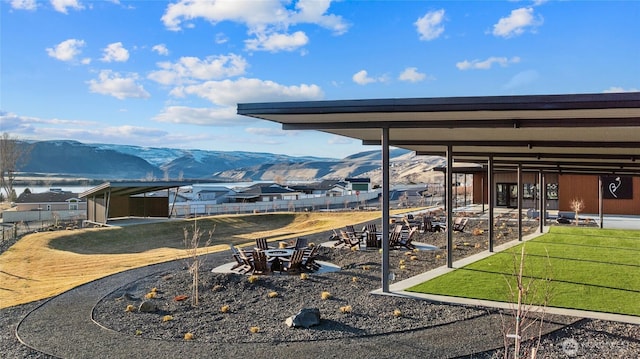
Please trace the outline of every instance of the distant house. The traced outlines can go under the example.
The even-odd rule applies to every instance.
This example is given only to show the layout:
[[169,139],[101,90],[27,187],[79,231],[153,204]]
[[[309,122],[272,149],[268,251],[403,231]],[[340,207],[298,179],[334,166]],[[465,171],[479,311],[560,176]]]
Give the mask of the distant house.
[[15,201],[17,211],[51,211],[86,210],[86,200],[78,198],[80,194],[69,192],[55,190],[53,191],[38,193],[22,193]]
[[79,194],[75,193],[58,190],[51,190],[51,191],[39,193],[22,193],[15,201],[15,207],[3,213],[3,221],[6,223],[25,222],[42,221],[48,221],[56,219],[74,219],[83,218],[86,212],[87,204],[86,200],[79,198]]
[[258,183],[238,192],[234,195],[230,196],[230,198],[239,203],[264,202],[270,202],[278,200],[297,200],[302,193],[291,188],[285,187],[276,183]]

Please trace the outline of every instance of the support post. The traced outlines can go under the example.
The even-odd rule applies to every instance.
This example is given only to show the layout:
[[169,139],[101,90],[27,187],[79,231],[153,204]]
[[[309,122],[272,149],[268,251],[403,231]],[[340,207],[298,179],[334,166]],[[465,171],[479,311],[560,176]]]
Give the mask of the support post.
[[544,233],[544,227],[546,223],[546,212],[547,214],[546,207],[546,177],[544,172],[540,170],[540,217],[539,215],[540,221],[540,233]]
[[517,179],[518,187],[517,192],[518,200],[517,198],[518,204],[518,217],[517,221],[518,225],[518,240],[522,242],[523,236],[523,226],[522,222],[523,204],[523,180],[522,165],[523,164],[519,163],[517,169]]
[[494,252],[494,193],[495,189],[493,169],[494,165],[494,161],[493,156],[490,156],[488,160],[487,175],[487,183],[488,203],[489,207],[488,220],[488,240],[489,252]]
[[382,293],[389,293],[389,277],[390,273],[389,268],[389,241],[390,219],[390,205],[389,201],[390,197],[389,170],[390,161],[389,156],[389,128],[387,127],[382,128],[382,182],[382,266]]
[[603,206],[604,201],[603,200],[604,191],[603,190],[603,185],[602,176],[599,176],[598,186],[599,185],[598,191],[599,195],[598,196],[599,200],[598,204],[599,216],[599,221],[600,223],[598,227],[603,228],[603,222],[604,218],[603,213],[604,213]]
[[446,197],[446,217],[447,223],[446,222],[447,233],[447,267],[452,269],[453,265],[453,258],[452,260],[453,253],[452,249],[453,243],[453,183],[453,165],[452,146],[448,144],[446,152],[446,179],[445,181],[446,189],[445,193]]

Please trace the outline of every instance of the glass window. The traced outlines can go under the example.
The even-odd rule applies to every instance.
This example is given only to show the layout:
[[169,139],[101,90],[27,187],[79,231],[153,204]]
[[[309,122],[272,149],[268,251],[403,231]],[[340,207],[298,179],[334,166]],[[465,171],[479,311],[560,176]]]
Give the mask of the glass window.
[[537,188],[536,184],[526,183],[524,184],[523,185],[523,199],[535,199],[536,197]]

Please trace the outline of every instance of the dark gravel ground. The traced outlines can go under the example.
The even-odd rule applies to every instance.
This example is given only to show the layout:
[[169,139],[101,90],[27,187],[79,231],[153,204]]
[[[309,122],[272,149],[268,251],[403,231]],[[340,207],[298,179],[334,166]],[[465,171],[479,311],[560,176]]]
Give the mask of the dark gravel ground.
[[[160,343],[184,343],[184,333],[194,333],[193,345],[214,345],[216,357],[237,357],[252,352],[259,353],[266,348],[281,355],[292,356],[319,354],[328,357],[455,357],[494,358],[503,357],[501,327],[501,319],[510,320],[508,314],[485,308],[434,303],[406,298],[373,295],[368,292],[380,287],[380,255],[376,250],[354,251],[343,248],[322,248],[319,259],[339,265],[343,270],[334,273],[310,274],[308,279],[302,280],[299,275],[260,276],[256,282],[250,284],[245,275],[211,273],[210,269],[232,259],[227,253],[210,255],[201,267],[198,307],[192,307],[190,299],[175,302],[176,295],[191,295],[191,276],[182,262],[149,276],[135,277],[119,288],[112,288],[95,306],[93,313],[96,322],[126,337],[141,339],[153,347]],[[640,326],[606,321],[553,316],[545,318],[549,323],[543,330],[549,334],[542,336],[537,357],[626,358],[640,357]],[[14,332],[19,320],[41,303],[37,302],[0,310],[0,358],[53,358],[19,344]],[[443,249],[435,251],[392,251],[390,263],[398,281],[446,264]],[[486,234],[476,236],[471,233],[476,224],[471,222],[466,233],[454,234],[454,261],[486,249]],[[318,307],[323,319],[320,326],[304,329],[286,327],[283,320],[303,307]],[[152,289],[156,288],[156,298],[150,300],[160,308],[156,313],[125,312],[127,305],[137,306]],[[443,248],[446,239],[443,233],[434,233],[415,240]],[[496,245],[514,239],[514,227],[508,224],[501,229]],[[96,357],[96,352],[81,352],[67,357]],[[328,237],[325,232],[309,239],[318,244]],[[45,330],[46,335],[66,335],[56,332],[54,322],[51,330]],[[161,352],[149,351],[156,357],[173,357]],[[323,291],[331,293],[331,299],[320,299]],[[230,307],[226,314],[219,310],[225,305]],[[252,333],[250,327],[259,327],[258,333]],[[277,292],[277,297],[269,298],[270,292]],[[171,320],[163,321],[164,316],[172,316]],[[397,308],[401,315],[393,315]]]

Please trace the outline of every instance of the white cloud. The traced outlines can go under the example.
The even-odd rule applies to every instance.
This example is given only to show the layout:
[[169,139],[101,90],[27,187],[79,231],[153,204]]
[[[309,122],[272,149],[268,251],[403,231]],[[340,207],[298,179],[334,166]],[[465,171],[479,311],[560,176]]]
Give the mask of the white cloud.
[[298,131],[292,131],[288,130],[286,131],[281,129],[265,128],[260,128],[250,127],[245,129],[245,132],[254,135],[272,137],[280,137],[291,136],[298,133]]
[[365,70],[361,70],[352,76],[352,81],[360,85],[365,85],[370,83],[381,82],[387,82],[388,80],[387,76],[382,76],[375,78],[369,76],[367,71]]
[[418,72],[417,68],[415,67],[408,67],[399,75],[398,79],[402,81],[414,82],[418,82],[422,81],[427,78],[426,74]]
[[630,88],[626,89],[622,87],[619,87],[613,86],[603,91],[605,93],[614,93],[633,92],[640,92],[640,89],[634,88]]
[[229,38],[223,33],[217,33],[215,36],[215,40],[214,40],[216,44],[223,44],[228,42],[229,40]]
[[206,80],[219,79],[243,75],[246,71],[248,63],[242,56],[234,54],[211,56],[203,60],[196,57],[182,57],[176,63],[166,62],[162,62],[157,64],[160,70],[152,72],[148,75],[149,79],[165,85],[175,85],[185,83],[191,83],[197,80]]
[[429,41],[438,38],[444,31],[444,25],[441,24],[444,20],[445,10],[441,9],[442,10],[432,11],[427,13],[422,17],[418,18],[418,20],[414,23],[420,36],[419,35],[420,40]]
[[170,30],[178,31],[185,27],[194,27],[191,21],[200,18],[206,20],[214,25],[219,22],[228,21],[244,24],[247,28],[247,33],[254,37],[246,41],[247,47],[252,50],[275,51],[283,50],[290,51],[309,42],[304,32],[298,31],[289,36],[288,31],[289,27],[299,24],[314,24],[331,30],[336,34],[344,34],[347,30],[348,26],[342,17],[327,13],[331,3],[329,0],[300,0],[296,2],[288,2],[276,0],[248,1],[221,0],[216,1],[180,0],[179,2],[168,5],[162,18],[164,25]]
[[152,47],[152,50],[160,55],[166,56],[169,55],[169,51],[165,44],[159,44]]
[[126,62],[129,58],[129,54],[128,50],[124,48],[122,42],[118,42],[107,45],[107,47],[103,49],[103,56],[101,60],[105,62]]
[[36,10],[37,6],[37,4],[36,0],[11,0],[10,4],[13,9],[22,10]]
[[503,67],[507,67],[509,64],[520,63],[520,57],[513,57],[510,59],[506,57],[491,57],[485,60],[474,60],[470,61],[466,60],[456,63],[456,67],[460,70],[469,70],[473,69],[478,70],[487,70],[491,68],[493,64],[498,64]]
[[520,35],[524,32],[526,28],[530,28],[533,30],[538,26],[540,26],[543,22],[542,17],[534,18],[534,8],[520,8],[512,11],[508,17],[501,18],[497,23],[493,25],[493,35],[508,38]]
[[81,53],[80,48],[86,45],[83,40],[72,39],[68,39],[60,43],[53,48],[47,48],[46,50],[49,56],[61,61],[72,61],[75,57]]
[[55,10],[62,13],[66,14],[68,13],[67,9],[70,8],[77,10],[81,10],[85,8],[80,4],[78,0],[50,0],[51,3]]
[[245,45],[248,50],[259,51],[268,51],[272,52],[285,51],[293,51],[307,44],[309,40],[305,33],[301,31],[298,31],[292,34],[275,33],[273,34],[257,34],[257,37],[253,39],[249,39],[245,40]]
[[362,85],[367,85],[365,84],[376,82],[376,80],[375,79],[368,76],[368,72],[365,70],[361,70],[352,76],[352,80],[356,83]]
[[302,84],[297,86],[287,86],[279,84],[275,82],[251,78],[241,78],[236,80],[210,81],[201,84],[175,88],[170,94],[177,96],[194,95],[206,99],[215,104],[223,106],[231,106],[235,107],[237,103],[244,102],[294,101],[299,100],[320,100],[324,95],[319,86]]
[[354,143],[355,142],[351,139],[346,137],[334,135],[327,140],[328,145],[345,145]]
[[539,76],[538,72],[534,70],[527,70],[517,74],[510,79],[504,86],[504,89],[511,90],[524,87],[538,80]]
[[217,126],[233,126],[242,125],[255,121],[251,118],[237,115],[236,108],[231,106],[227,107],[213,108],[194,108],[182,106],[171,106],[166,108],[159,114],[153,118],[156,122],[175,123],[196,125]]
[[92,80],[88,81],[91,92],[115,97],[121,100],[127,98],[149,98],[150,94],[145,90],[142,85],[137,84],[138,77],[137,74],[131,74],[127,77],[123,77],[119,73],[108,70],[104,70],[100,72],[97,80]]

